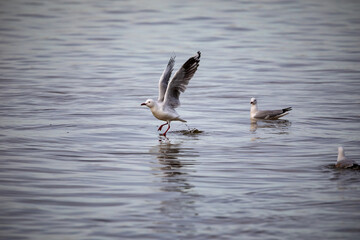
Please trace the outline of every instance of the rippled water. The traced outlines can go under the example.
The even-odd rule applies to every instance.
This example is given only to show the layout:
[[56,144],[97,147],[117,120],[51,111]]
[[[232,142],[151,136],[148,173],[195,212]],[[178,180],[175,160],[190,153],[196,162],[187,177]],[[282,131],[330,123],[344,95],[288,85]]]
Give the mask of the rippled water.
[[[296,239],[354,239],[360,235],[360,171],[334,170],[338,145],[344,145],[348,156],[360,162],[360,44],[360,3],[356,1],[161,1],[64,1],[17,0],[0,2],[0,128],[0,239]],[[148,109],[139,105],[148,98],[157,96],[157,82],[171,55],[176,54],[176,69],[199,49],[202,53],[200,67],[181,98],[182,104],[178,111],[188,124],[173,122],[168,141],[161,140],[156,131],[161,122],[154,118]],[[249,117],[250,97],[257,97],[261,109],[293,106],[293,111],[282,120],[251,123]],[[194,128],[201,132],[189,132]]]

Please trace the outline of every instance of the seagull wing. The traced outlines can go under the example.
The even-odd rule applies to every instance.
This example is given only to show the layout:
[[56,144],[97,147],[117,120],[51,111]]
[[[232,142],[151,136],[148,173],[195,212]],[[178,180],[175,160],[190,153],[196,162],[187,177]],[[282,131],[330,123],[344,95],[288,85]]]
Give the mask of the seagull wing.
[[286,112],[293,110],[292,109],[290,106],[289,108],[287,108],[279,110],[270,110],[258,111],[254,117],[256,118],[263,119],[276,119],[281,117],[289,113]]
[[170,77],[172,73],[175,61],[175,56],[172,56],[169,61],[166,68],[162,74],[159,80],[159,94],[158,101],[161,102],[164,100],[165,93],[167,88]]
[[166,90],[164,101],[164,106],[174,108],[180,106],[180,102],[179,98],[180,94],[186,90],[186,87],[191,79],[195,73],[199,65],[201,53],[199,50],[196,55],[188,59],[176,73],[169,83]]
[[356,163],[353,160],[349,159],[344,159],[340,161],[339,160],[336,164],[336,167],[341,168],[347,168],[351,167]]

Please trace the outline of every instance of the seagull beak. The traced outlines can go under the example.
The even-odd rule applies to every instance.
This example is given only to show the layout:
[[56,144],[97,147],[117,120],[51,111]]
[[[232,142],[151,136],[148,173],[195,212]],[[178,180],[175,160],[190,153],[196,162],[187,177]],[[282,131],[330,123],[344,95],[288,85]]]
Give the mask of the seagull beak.
[[141,106],[146,105],[146,103],[141,103]]

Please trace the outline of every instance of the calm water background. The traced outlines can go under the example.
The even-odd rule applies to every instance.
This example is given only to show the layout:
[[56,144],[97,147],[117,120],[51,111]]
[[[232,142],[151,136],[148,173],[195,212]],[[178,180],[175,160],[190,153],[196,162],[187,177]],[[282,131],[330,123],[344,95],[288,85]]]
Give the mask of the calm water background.
[[[16,0],[0,2],[0,214],[0,239],[265,239],[354,239],[360,235],[360,172],[334,169],[338,145],[344,145],[348,156],[360,162],[360,1],[317,1],[97,1],[63,1]],[[168,142],[159,140],[157,126],[162,123],[153,117],[148,109],[139,105],[149,97],[157,98],[157,82],[171,55],[176,54],[176,69],[199,49],[203,52],[200,67],[181,98],[182,104],[178,111],[189,123],[173,123]],[[281,121],[251,123],[249,117],[250,97],[257,97],[261,109],[278,108],[292,106],[294,110]],[[203,131],[199,134],[188,134],[188,128]]]

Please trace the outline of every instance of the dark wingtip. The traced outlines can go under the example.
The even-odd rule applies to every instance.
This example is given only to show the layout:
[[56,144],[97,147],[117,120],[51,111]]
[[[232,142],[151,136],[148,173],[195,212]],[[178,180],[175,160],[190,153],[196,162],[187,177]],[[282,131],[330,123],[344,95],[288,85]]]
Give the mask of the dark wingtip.
[[281,110],[283,110],[283,114],[284,113],[288,111],[291,111],[292,109],[292,107],[289,107]]
[[183,66],[185,69],[189,69],[190,68],[195,64],[197,64],[196,66],[197,68],[198,64],[200,61],[201,52],[199,51],[196,53],[199,55],[195,56],[194,56],[190,58],[185,62]]

